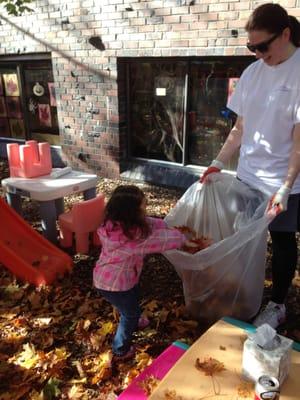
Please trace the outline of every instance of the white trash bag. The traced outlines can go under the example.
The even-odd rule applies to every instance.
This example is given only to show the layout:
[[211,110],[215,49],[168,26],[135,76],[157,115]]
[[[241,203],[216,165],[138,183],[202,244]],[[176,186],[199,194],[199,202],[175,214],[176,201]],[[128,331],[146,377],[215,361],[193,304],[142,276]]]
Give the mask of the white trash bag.
[[171,250],[164,253],[166,257],[174,266],[182,280],[186,306],[193,317],[199,319],[216,320],[224,316],[230,316],[245,320],[249,319],[257,313],[261,304],[264,285],[267,239],[267,228],[272,218],[265,215],[268,198],[259,191],[253,189],[227,173],[218,173],[210,176],[212,182],[204,185],[196,182],[187,190],[175,206],[165,218],[168,226],[186,226],[194,230],[198,237],[205,236],[212,239],[212,245],[194,254],[190,254],[180,250]]

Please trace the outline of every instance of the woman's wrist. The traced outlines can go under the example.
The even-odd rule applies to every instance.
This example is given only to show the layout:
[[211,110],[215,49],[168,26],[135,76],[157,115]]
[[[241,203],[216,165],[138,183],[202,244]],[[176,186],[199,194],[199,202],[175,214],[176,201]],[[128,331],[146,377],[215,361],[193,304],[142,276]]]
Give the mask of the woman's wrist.
[[210,167],[214,167],[220,169],[220,170],[224,169],[225,165],[224,167],[224,163],[216,159],[215,159],[211,162]]

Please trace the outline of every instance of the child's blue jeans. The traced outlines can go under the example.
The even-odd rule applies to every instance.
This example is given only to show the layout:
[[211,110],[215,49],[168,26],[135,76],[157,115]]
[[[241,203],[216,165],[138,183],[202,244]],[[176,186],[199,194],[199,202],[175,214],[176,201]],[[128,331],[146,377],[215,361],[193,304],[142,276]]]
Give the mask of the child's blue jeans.
[[137,284],[131,289],[127,291],[109,291],[98,289],[102,296],[118,310],[120,315],[120,319],[118,327],[112,343],[112,349],[114,354],[119,356],[125,354],[130,348],[133,333],[136,329],[138,325],[138,321],[141,314],[141,310],[139,304],[139,292]]

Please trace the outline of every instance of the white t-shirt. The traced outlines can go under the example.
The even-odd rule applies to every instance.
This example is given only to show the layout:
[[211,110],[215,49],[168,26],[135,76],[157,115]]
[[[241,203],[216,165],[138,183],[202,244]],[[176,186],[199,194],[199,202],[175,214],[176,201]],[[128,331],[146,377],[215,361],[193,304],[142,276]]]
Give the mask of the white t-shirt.
[[[300,48],[298,48],[291,57],[284,62],[275,66],[269,66],[261,60],[256,61],[244,71],[227,105],[230,109],[243,118],[243,131],[240,155],[237,171],[237,176],[250,185],[270,195],[276,192],[283,183],[287,175],[288,163],[293,144],[292,133],[294,125],[300,123]],[[293,185],[292,193],[300,193],[300,174]]]

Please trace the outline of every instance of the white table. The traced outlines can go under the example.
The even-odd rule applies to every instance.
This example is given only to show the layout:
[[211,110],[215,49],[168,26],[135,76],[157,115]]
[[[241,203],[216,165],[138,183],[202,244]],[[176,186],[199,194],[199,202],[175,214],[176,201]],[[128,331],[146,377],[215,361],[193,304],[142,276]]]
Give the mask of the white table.
[[[12,177],[1,180],[1,184],[5,191],[8,204],[14,208],[18,213],[22,215],[22,203],[21,198],[26,197],[39,202],[40,213],[43,233],[45,237],[53,243],[57,243],[57,237],[56,222],[58,217],[64,210],[64,197],[71,194],[82,192],[85,200],[90,199],[96,196],[97,175],[73,170],[67,174],[54,179],[51,175],[47,175],[35,178],[28,178]],[[53,172],[59,169],[53,169]]]

